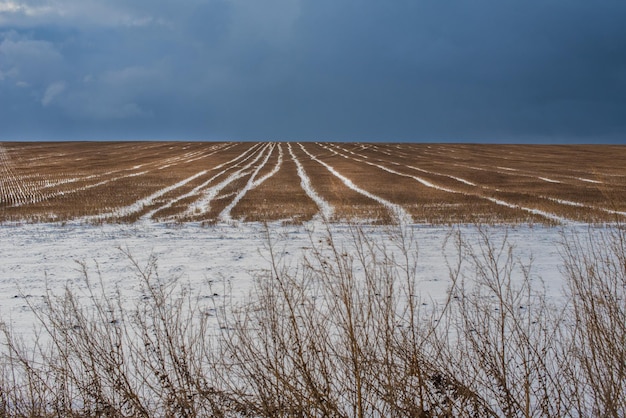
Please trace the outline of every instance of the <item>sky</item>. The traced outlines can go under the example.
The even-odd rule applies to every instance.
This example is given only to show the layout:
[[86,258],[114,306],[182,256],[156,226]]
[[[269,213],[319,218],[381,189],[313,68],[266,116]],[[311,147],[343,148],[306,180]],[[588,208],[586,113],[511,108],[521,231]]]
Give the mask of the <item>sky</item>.
[[0,0],[0,141],[41,140],[256,140],[440,142],[626,143],[626,0],[113,0]]

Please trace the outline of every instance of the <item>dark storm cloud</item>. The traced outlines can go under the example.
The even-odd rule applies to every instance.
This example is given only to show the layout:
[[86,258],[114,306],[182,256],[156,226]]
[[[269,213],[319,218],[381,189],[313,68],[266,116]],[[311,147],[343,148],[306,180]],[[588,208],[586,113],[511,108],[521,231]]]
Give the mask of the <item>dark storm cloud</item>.
[[396,0],[192,0],[178,3],[171,0],[125,2],[92,0],[0,1],[0,139],[243,139],[477,141],[625,142],[626,136],[626,3],[621,1],[531,0],[526,2]]

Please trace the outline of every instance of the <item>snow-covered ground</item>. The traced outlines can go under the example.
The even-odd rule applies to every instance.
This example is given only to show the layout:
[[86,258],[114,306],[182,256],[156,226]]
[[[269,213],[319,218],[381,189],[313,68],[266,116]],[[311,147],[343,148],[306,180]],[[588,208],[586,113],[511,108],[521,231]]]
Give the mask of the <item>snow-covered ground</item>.
[[[97,283],[99,270],[106,290],[112,297],[117,290],[126,302],[131,304],[145,295],[129,254],[141,265],[145,265],[152,256],[156,256],[160,280],[169,281],[176,278],[204,303],[208,311],[224,303],[240,302],[250,292],[255,277],[270,268],[267,229],[259,224],[220,225],[205,227],[195,224],[169,225],[146,222],[129,225],[34,224],[14,225],[0,225],[0,318],[26,336],[31,334],[36,321],[31,307],[41,306],[47,288],[52,294],[61,294],[66,286],[83,293],[86,287],[79,262],[85,263],[90,274],[92,283]],[[587,226],[549,227],[521,225],[492,227],[487,230],[496,243],[506,236],[516,249],[516,256],[523,261],[533,258],[532,278],[544,286],[549,297],[558,301],[564,284],[559,268],[561,261],[558,244],[563,231],[586,230]],[[454,256],[455,248],[449,241],[445,250],[444,245],[452,227],[419,225],[410,227],[419,246],[419,288],[425,298],[437,300],[445,297],[450,281],[445,255]],[[269,230],[277,253],[285,263],[295,266],[310,247],[324,241],[326,227],[320,223],[295,226],[270,225]],[[368,236],[393,248],[388,227],[365,226]],[[351,246],[347,225],[332,225],[331,232],[340,245]],[[456,227],[470,242],[477,237],[476,226]]]

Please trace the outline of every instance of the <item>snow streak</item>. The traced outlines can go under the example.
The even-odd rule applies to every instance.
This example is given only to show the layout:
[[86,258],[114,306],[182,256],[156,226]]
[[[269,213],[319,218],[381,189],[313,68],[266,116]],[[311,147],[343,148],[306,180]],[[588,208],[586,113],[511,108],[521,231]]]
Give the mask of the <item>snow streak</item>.
[[174,184],[164,188],[156,192],[145,198],[141,199],[130,205],[105,214],[101,214],[85,218],[86,221],[91,221],[97,219],[105,219],[111,217],[121,217],[131,215],[142,211],[148,206],[153,205],[155,200],[172,191],[185,185],[190,182],[207,173],[207,169]]
[[335,154],[344,158],[352,159],[353,161],[358,162],[364,163],[378,168],[389,173],[405,177],[414,179],[421,184],[427,187],[446,192],[451,193],[461,193],[457,191],[436,185],[422,178],[415,176],[399,172],[384,166],[378,164],[363,160],[355,158],[349,157],[327,147],[323,147],[326,149]]
[[[547,212],[514,204],[498,199],[480,194],[469,193],[441,187],[421,178],[396,171],[384,166],[366,161],[352,158],[355,161],[365,163],[379,168],[390,173],[414,179],[423,185],[438,190],[451,193],[459,193],[485,199],[495,204],[511,208],[525,211],[533,214],[542,216],[548,219],[563,223],[569,222],[566,218],[560,217],[554,214]],[[345,158],[351,158],[326,147],[325,148],[332,152]],[[456,179],[467,184],[474,184],[459,178]],[[416,170],[425,171],[415,167],[407,166],[408,167]],[[431,173],[435,175],[439,173]]]
[[[210,171],[217,170],[227,165],[228,167],[219,172],[198,186],[197,186],[189,192],[179,196],[171,200],[165,204],[153,210],[142,216],[142,220],[149,219],[158,212],[169,208],[178,202],[182,200],[199,194],[213,182],[217,178],[236,166],[236,165],[229,166],[230,164],[234,164],[238,161],[241,163],[247,160],[251,157],[258,147],[257,145],[251,147],[236,157],[226,162],[213,167]],[[191,207],[187,210],[190,211]]]
[[412,223],[413,221],[409,213],[404,210],[400,205],[395,204],[356,186],[352,181],[336,171],[333,167],[319,159],[307,151],[302,144],[299,144],[300,148],[313,160],[322,165],[336,177],[342,181],[347,187],[360,194],[378,202],[387,208],[391,212],[392,216],[397,223],[404,224]]
[[[272,144],[268,153],[264,160],[259,165],[252,174],[244,188],[240,190],[232,201],[223,209],[218,218],[223,221],[228,222],[232,221],[231,212],[232,210],[245,195],[249,191],[257,187],[269,178],[278,172],[283,161],[283,152],[281,146]],[[276,146],[279,150],[279,155],[277,163],[271,172],[257,180],[256,177],[260,171],[267,163]]]
[[331,219],[335,209],[313,189],[310,179],[306,173],[301,163],[294,154],[290,143],[288,143],[288,149],[292,159],[296,165],[298,174],[301,181],[301,186],[309,198],[313,200],[319,209],[319,213],[323,220],[327,221]]
[[[241,163],[256,155],[254,159],[243,167],[230,175],[227,178],[216,185],[204,191],[201,198],[195,202],[186,210],[185,215],[193,216],[204,215],[210,210],[210,204],[220,191],[233,182],[249,174],[246,170],[253,166],[256,162],[260,160],[270,146],[270,144],[266,144],[255,154],[251,154],[240,162]],[[219,173],[211,179],[213,179],[221,174]],[[229,170],[230,169],[225,169],[222,173]],[[244,155],[245,154],[241,154],[240,157]]]

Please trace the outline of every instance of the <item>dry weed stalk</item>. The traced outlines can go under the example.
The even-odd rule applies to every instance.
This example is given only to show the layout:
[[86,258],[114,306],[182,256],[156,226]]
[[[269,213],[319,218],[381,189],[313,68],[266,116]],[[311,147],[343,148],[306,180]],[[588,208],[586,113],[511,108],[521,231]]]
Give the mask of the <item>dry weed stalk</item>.
[[339,417],[406,416],[429,417],[472,416],[542,417],[565,416],[625,416],[626,407],[622,394],[626,389],[626,315],[623,302],[626,295],[626,231],[620,227],[563,237],[564,273],[569,281],[565,304],[552,305],[532,267],[532,260],[519,260],[508,240],[481,226],[470,236],[451,231],[446,248],[450,287],[446,298],[437,302],[421,297],[418,240],[413,229],[397,227],[383,241],[369,235],[367,228],[352,227],[343,235],[330,231],[310,235],[311,247],[296,266],[281,259],[282,243],[268,230],[268,269],[256,278],[251,298],[244,304],[217,309],[217,324],[205,314],[196,297],[180,280],[160,278],[154,257],[142,264],[127,253],[145,296],[132,305],[100,276],[92,282],[89,266],[80,263],[87,293],[68,287],[61,296],[48,292],[45,307],[32,306],[42,328],[35,345],[25,343],[8,326],[2,326],[3,346],[0,373],[0,413],[4,416],[180,416]]
[[564,268],[568,283],[568,294],[571,306],[571,337],[573,361],[567,365],[568,379],[572,382],[573,398],[577,401],[573,408],[582,416],[622,417],[626,415],[626,326],[626,230],[622,224],[609,230],[590,229],[586,235],[565,235],[562,247],[564,254]]

